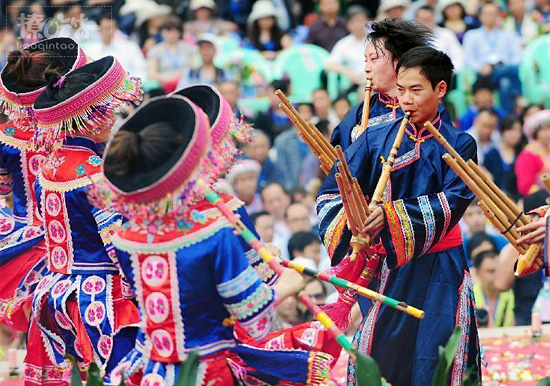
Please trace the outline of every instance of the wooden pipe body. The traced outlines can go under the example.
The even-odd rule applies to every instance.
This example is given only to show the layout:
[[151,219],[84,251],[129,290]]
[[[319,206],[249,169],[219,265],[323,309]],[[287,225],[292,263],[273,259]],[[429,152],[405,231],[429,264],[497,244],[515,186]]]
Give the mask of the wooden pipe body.
[[384,164],[381,175],[378,181],[369,205],[369,208],[371,212],[376,208],[381,201],[386,186],[389,179],[390,173],[396,158],[402,141],[405,133],[406,127],[409,121],[410,113],[406,113],[402,121],[395,139],[393,143],[392,148]]
[[370,98],[372,91],[372,80],[367,78],[365,86],[364,101],[362,113],[362,119],[360,128],[358,133],[358,137],[367,129],[370,111]]

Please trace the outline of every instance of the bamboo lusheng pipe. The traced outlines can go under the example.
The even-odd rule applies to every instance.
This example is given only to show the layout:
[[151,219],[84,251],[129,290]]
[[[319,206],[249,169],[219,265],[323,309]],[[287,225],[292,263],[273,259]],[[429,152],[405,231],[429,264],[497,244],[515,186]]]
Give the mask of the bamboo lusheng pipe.
[[404,117],[402,121],[391,149],[389,154],[384,164],[382,169],[382,173],[378,181],[371,200],[369,207],[370,211],[373,211],[378,205],[381,202],[384,191],[390,176],[391,171],[399,150],[402,141],[405,133],[406,127],[409,121],[410,116],[410,112],[406,112]]
[[462,158],[437,129],[429,122],[425,122],[425,126],[439,143],[447,150],[460,167],[463,172],[462,179],[464,180],[463,176],[468,176],[479,189],[486,195],[482,198],[473,190],[472,186],[468,185],[480,199],[482,199],[490,206],[491,211],[495,212],[495,216],[504,215],[504,218],[499,218],[499,220],[508,225],[513,236],[517,239],[519,234],[514,227],[528,224],[530,221],[510,199],[502,199],[506,195],[493,183],[488,185],[486,180],[489,180],[477,165],[471,160],[467,162]]
[[370,111],[370,100],[372,89],[372,80],[367,78],[365,86],[364,96],[364,100],[362,114],[362,119],[357,134],[357,138],[366,130],[368,126],[368,122]]
[[315,140],[307,129],[303,128],[302,124],[298,120],[296,116],[289,110],[287,106],[281,103],[279,106],[283,111],[288,116],[291,121],[298,129],[298,133],[314,154],[319,160],[321,165],[320,165],[322,169],[325,174],[329,174],[330,171],[334,162],[332,159],[332,155],[326,154],[321,147],[316,144]]
[[516,250],[519,250],[518,246],[515,239],[508,233],[504,233],[503,231],[506,230],[506,226],[500,222],[494,213],[490,210],[488,206],[485,202],[481,200],[478,205],[482,210],[486,217],[498,231],[502,233],[505,237]]
[[345,214],[347,217],[349,227],[352,234],[354,236],[358,235],[357,225],[354,218],[351,214],[351,211],[347,196],[346,191],[343,184],[342,177],[340,173],[336,173],[335,178],[341,195],[342,201],[344,208]]
[[548,192],[546,193],[550,193],[550,174],[545,173],[541,176],[541,180],[544,185],[545,189]]
[[526,225],[531,222],[528,217],[523,213],[509,197],[491,180],[487,174],[482,171],[480,167],[471,160],[467,161],[467,163],[472,169],[487,185],[490,191],[491,191],[498,195],[498,196],[506,208],[507,208],[511,211],[514,218],[518,218],[518,227],[521,226]]
[[316,140],[320,148],[323,149],[325,154],[335,161],[337,157],[333,147],[329,142],[312,123],[305,121],[291,103],[286,96],[281,90],[276,90],[275,93],[287,110],[282,110],[290,117],[291,115],[295,117],[296,121],[300,123],[300,128],[304,131],[308,131],[312,138]]
[[[511,237],[516,240],[521,236],[515,227],[507,225],[510,221],[495,204],[487,194],[473,180],[459,163],[458,161],[449,154],[444,154],[442,158],[451,168],[464,182],[474,193],[480,200],[484,201],[491,211],[497,217],[498,221],[509,226],[509,230],[505,233],[509,233]],[[518,251],[523,254],[528,250],[523,246],[518,245]],[[503,230],[499,230],[502,232],[507,230],[506,228]]]

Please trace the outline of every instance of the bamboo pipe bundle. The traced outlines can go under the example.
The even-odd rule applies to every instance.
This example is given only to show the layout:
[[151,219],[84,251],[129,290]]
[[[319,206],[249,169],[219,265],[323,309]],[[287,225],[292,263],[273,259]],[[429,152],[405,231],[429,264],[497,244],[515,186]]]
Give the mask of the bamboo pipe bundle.
[[352,247],[352,253],[349,260],[354,261],[358,253],[367,247],[368,243],[360,233],[367,217],[370,213],[366,199],[359,184],[357,179],[352,176],[340,146],[336,146],[336,150],[338,157],[337,165],[339,172],[335,175],[339,189],[348,223],[352,236],[350,243]]
[[[492,223],[507,239],[511,238],[517,240],[520,236],[520,235],[516,228],[512,226],[513,220],[510,220],[496,204],[492,199],[461,166],[455,158],[448,154],[443,155],[444,162],[446,162],[473,192],[479,200],[483,201],[494,215],[492,218],[488,218]],[[516,244],[518,252],[522,254],[527,252],[526,246],[522,246]]]
[[336,152],[334,148],[330,143],[315,126],[310,122],[306,122],[300,115],[286,96],[281,90],[276,90],[275,94],[282,102],[278,105],[285,113],[297,128],[300,136],[320,161],[322,170],[328,175],[337,158]]
[[405,133],[406,127],[409,121],[410,115],[408,111],[404,117],[402,121],[395,139],[393,143],[392,148],[384,164],[381,176],[378,181],[369,206],[369,210],[373,211],[376,207],[382,200],[383,193],[388,182],[391,171],[399,150],[402,141]]
[[542,245],[538,244],[534,244],[528,247],[516,244],[520,234],[516,229],[531,222],[528,218],[482,171],[472,160],[465,161],[430,122],[426,122],[424,126],[427,128],[434,137],[449,153],[444,155],[443,158],[449,165],[482,202],[480,202],[480,206],[486,216],[497,229],[505,236],[521,255],[518,264],[518,269],[516,273],[521,272],[532,264],[540,251]]
[[334,162],[331,158],[331,156],[327,154],[316,144],[315,140],[307,130],[303,128],[301,124],[288,108],[283,104],[281,102],[280,107],[285,113],[289,118],[294,125],[298,128],[298,133],[314,154],[318,159],[320,163],[320,166],[324,173],[328,175],[331,169]]
[[358,131],[357,138],[366,130],[368,126],[368,122],[370,111],[370,100],[372,89],[372,80],[367,78],[365,86],[364,99],[362,114],[362,119],[360,127]]

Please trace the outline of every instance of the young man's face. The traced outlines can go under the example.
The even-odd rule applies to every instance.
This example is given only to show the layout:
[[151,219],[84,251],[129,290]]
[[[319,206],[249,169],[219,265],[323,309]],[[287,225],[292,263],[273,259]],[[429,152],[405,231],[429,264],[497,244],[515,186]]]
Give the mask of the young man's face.
[[411,112],[410,121],[415,124],[423,125],[427,121],[433,120],[436,116],[440,99],[446,94],[447,86],[444,81],[439,82],[434,89],[431,84],[428,78],[420,73],[420,68],[401,68],[397,77],[397,95],[401,108],[405,112]]
[[494,257],[486,257],[477,271],[477,275],[482,285],[483,289],[491,291],[494,289],[495,273],[497,268],[498,262],[496,254]]
[[272,242],[274,234],[274,218],[270,215],[262,215],[257,218],[254,225],[255,225],[256,230],[260,236],[261,240],[267,243]]
[[463,217],[465,222],[468,227],[470,234],[478,232],[485,231],[486,222],[486,218],[483,213],[480,207],[476,205],[470,205],[466,210]]
[[[382,47],[376,47],[374,43],[369,43],[365,51],[365,65],[364,69],[367,78],[372,80],[372,85],[373,91],[384,93],[389,93],[395,88],[396,78],[395,70],[397,61],[392,59],[392,54]],[[378,46],[383,45],[380,42]]]

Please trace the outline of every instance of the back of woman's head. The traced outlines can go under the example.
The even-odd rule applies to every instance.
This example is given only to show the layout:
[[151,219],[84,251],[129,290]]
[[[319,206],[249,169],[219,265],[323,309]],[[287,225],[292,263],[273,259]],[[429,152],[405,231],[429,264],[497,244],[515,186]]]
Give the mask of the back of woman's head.
[[54,53],[49,51],[40,51],[32,52],[26,49],[18,50],[11,51],[8,56],[8,60],[6,68],[8,74],[15,77],[16,81],[21,85],[27,87],[44,87],[48,82],[46,75],[47,73],[54,74],[61,76],[64,70],[64,64],[60,57]]
[[154,170],[165,163],[171,157],[181,144],[184,135],[166,122],[157,122],[147,126],[138,133],[127,130],[122,130],[117,132],[110,145],[106,157],[112,160],[105,164],[105,173],[121,176],[136,170],[143,172]]

